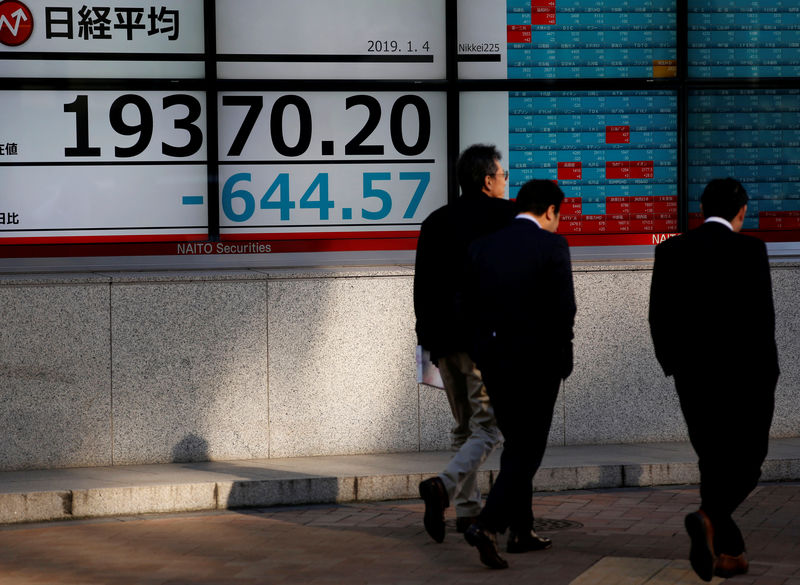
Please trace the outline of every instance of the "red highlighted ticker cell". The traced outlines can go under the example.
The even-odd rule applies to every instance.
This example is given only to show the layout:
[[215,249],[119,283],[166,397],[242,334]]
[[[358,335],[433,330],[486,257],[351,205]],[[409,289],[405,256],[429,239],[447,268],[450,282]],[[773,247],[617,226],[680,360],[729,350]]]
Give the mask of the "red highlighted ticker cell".
[[677,196],[637,196],[633,197],[606,197],[606,212],[610,214],[635,214],[640,213],[661,214],[665,213],[668,214],[677,212]]
[[608,144],[630,144],[630,126],[606,126],[606,137],[605,142]]
[[654,161],[606,161],[606,179],[645,179],[654,177]]
[[532,25],[556,25],[556,0],[531,0],[531,19]]
[[532,13],[532,25],[556,25],[556,14],[554,10],[552,11],[541,11]]
[[560,213],[562,220],[570,216],[580,216],[582,211],[581,197],[565,197],[560,208]]
[[759,229],[778,230],[795,230],[800,229],[800,211],[772,211],[768,212],[759,212]]
[[558,162],[558,180],[582,180],[582,162]]
[[507,42],[512,43],[531,43],[532,41],[531,25],[507,25]]

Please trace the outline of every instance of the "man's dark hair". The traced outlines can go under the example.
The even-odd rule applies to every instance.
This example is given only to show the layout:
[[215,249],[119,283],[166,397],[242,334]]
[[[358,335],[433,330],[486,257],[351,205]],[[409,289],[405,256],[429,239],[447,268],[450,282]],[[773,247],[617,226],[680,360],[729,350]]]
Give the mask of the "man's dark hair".
[[554,182],[547,180],[534,179],[524,183],[517,194],[516,203],[516,207],[517,213],[530,212],[538,216],[543,215],[550,205],[554,205],[556,213],[560,211],[560,206],[564,198],[563,192]]
[[745,189],[740,182],[732,178],[714,179],[707,184],[701,196],[702,211],[705,218],[716,216],[731,221],[743,206],[747,204],[749,199]]
[[496,161],[500,160],[502,155],[494,145],[476,144],[469,147],[462,152],[457,162],[456,169],[458,182],[461,189],[462,195],[473,195],[482,191],[485,183],[485,176],[496,174]]

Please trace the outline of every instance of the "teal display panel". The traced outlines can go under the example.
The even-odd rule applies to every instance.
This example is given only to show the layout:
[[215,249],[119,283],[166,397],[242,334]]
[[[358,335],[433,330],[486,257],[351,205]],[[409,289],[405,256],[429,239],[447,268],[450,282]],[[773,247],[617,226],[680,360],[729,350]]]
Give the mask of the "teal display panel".
[[781,239],[782,234],[789,236],[792,230],[800,230],[800,90],[695,90],[689,94],[688,168],[689,228],[702,222],[699,199],[704,186],[710,179],[732,177],[742,182],[748,193],[750,200],[743,229],[772,234],[769,239]]
[[674,77],[676,73],[675,1],[652,0],[639,3],[635,6],[626,0],[508,0],[508,79],[550,78],[627,78]]
[[677,74],[677,29],[676,0],[644,0],[636,3],[621,0],[459,0],[459,77],[476,79],[485,78],[523,80],[556,79],[630,79],[674,78]]
[[688,75],[695,78],[779,78],[800,76],[800,7],[796,0],[689,0],[688,29]]
[[[677,148],[677,94],[672,91],[573,91],[509,92],[509,153],[510,179],[509,196],[513,198],[523,183],[533,178],[555,180],[565,193],[559,232],[568,235],[617,235],[616,243],[633,243],[626,235],[674,232],[678,229]],[[584,243],[600,243],[596,238]]]

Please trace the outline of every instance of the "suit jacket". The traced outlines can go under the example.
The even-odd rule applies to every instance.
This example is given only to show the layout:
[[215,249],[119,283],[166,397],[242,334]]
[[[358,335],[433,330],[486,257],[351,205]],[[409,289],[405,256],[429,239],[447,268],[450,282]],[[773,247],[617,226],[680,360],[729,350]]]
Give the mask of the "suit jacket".
[[528,219],[517,218],[509,226],[475,242],[469,249],[470,266],[476,285],[468,299],[468,305],[475,318],[475,328],[473,334],[473,357],[479,365],[491,360],[493,352],[525,354],[525,367],[545,367],[565,378],[572,371],[572,345],[574,320],[576,308],[569,248],[564,237],[542,229]]
[[656,247],[650,297],[649,320],[656,356],[666,375],[696,375],[701,372],[735,376],[756,375],[764,379],[777,378],[779,372],[775,335],[775,322],[769,264],[765,244],[754,237],[738,233],[717,222],[708,222],[690,232],[667,240]]
[[451,203],[436,210],[422,223],[417,246],[414,285],[414,302],[418,343],[430,351],[432,360],[456,352],[467,352],[469,328],[461,311],[464,288],[470,286],[466,274],[466,259],[468,246],[477,238],[493,232],[511,222],[514,216],[514,204],[509,200],[492,198],[481,192],[464,194]]

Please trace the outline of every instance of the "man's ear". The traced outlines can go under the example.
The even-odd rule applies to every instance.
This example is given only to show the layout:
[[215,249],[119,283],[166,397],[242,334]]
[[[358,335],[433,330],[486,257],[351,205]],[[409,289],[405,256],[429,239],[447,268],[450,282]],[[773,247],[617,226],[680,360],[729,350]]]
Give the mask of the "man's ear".
[[743,222],[745,218],[747,209],[747,205],[746,204],[741,207],[741,208],[737,214],[737,219]]
[[556,205],[552,204],[547,208],[546,213],[546,217],[548,220],[552,220],[556,217],[557,213],[555,209],[555,206]]
[[735,232],[738,232],[742,229],[746,214],[747,206],[745,203],[740,209],[732,220],[731,223]]
[[491,189],[489,183],[489,179],[491,178],[487,174],[484,178],[484,184],[482,188],[482,192],[487,194],[491,192]]

